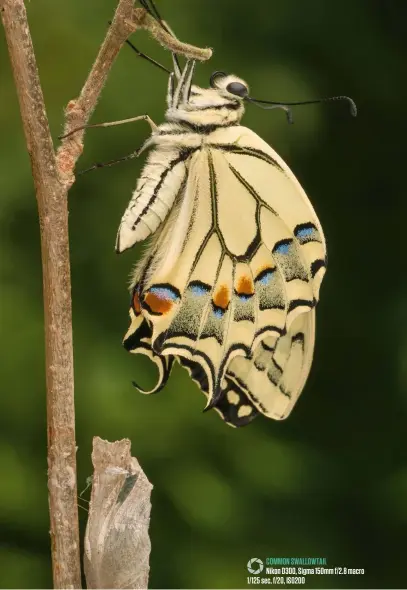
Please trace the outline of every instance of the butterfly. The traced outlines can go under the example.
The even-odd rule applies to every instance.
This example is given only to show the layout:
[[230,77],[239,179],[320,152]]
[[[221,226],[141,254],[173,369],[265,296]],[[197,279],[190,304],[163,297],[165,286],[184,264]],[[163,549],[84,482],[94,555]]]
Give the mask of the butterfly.
[[131,289],[130,326],[124,340],[124,347],[132,353],[147,355],[159,369],[158,383],[150,392],[134,386],[144,393],[157,393],[166,384],[175,360],[185,367],[207,397],[206,410],[214,408],[228,424],[236,427],[248,424],[259,414],[278,420],[287,418],[304,387],[311,368],[315,338],[315,311],[327,263],[326,243],[321,225],[307,196],[288,166],[271,147],[254,132],[240,124],[247,102],[253,102],[264,108],[283,108],[291,115],[286,103],[268,103],[251,98],[247,83],[236,76],[217,71],[211,76],[209,89],[192,84],[195,62],[189,60],[181,71],[175,59],[174,70],[169,77],[165,122],[156,127],[151,121],[152,133],[140,151],[150,151],[133,195],[121,221],[115,247],[119,253],[148,238],[149,243],[132,276]]

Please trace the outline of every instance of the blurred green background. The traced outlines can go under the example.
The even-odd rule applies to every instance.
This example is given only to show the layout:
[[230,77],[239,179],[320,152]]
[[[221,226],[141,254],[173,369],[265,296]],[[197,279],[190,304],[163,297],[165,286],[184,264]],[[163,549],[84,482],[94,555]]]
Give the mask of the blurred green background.
[[[112,440],[129,437],[134,451],[154,485],[151,530],[152,545],[150,586],[166,588],[247,588],[247,562],[251,557],[292,556],[326,556],[329,566],[366,568],[364,577],[308,577],[306,588],[406,588],[407,480],[406,424],[407,280],[401,263],[407,211],[403,173],[405,167],[406,37],[405,2],[376,0],[308,1],[158,0],[158,7],[182,40],[216,49],[211,62],[198,67],[196,81],[205,86],[213,70],[230,70],[248,81],[255,97],[273,100],[300,100],[342,94],[354,97],[359,109],[358,119],[351,119],[345,104],[297,107],[294,126],[287,125],[284,112],[249,108],[243,121],[272,145],[290,165],[312,199],[327,236],[330,263],[318,311],[316,355],[310,379],[292,417],[281,423],[260,418],[240,431],[227,427],[214,411],[203,415],[204,398],[182,369],[177,366],[166,389],[158,396],[144,397],[131,387],[132,378],[147,386],[155,381],[155,372],[147,359],[130,356],[120,344],[128,325],[128,277],[141,249],[115,255],[114,236],[141,169],[142,161],[132,161],[81,176],[69,195],[73,298],[79,491],[91,473],[90,454],[93,435]],[[0,587],[51,587],[48,522],[42,287],[38,221],[30,169],[3,31],[0,35],[0,324],[1,328],[0,399]],[[27,6],[53,137],[61,133],[64,105],[80,91],[115,7],[115,0],[84,1],[36,0]],[[115,65],[91,122],[121,119],[148,112],[157,123],[163,120],[167,76],[124,48]],[[148,125],[138,124],[89,131],[79,169],[133,152],[148,135]],[[169,66],[171,56],[141,32],[132,39],[142,49]],[[84,525],[87,513],[79,510]]]

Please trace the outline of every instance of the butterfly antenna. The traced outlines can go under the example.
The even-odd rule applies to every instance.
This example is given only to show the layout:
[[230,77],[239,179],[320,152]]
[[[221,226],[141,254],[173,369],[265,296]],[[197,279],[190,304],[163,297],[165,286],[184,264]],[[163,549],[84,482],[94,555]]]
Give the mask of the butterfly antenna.
[[[139,50],[138,49],[132,42],[127,39],[126,40],[126,44],[140,57],[151,63],[162,70],[168,73],[169,74],[173,73],[172,72],[160,63],[153,59],[148,56]],[[112,21],[108,21],[109,27],[112,23]]]
[[357,108],[355,102],[350,97],[344,96],[335,96],[321,99],[305,101],[291,102],[280,102],[266,101],[255,99],[253,99],[256,103],[267,104],[282,106],[293,106],[310,104],[314,104],[326,102],[337,101],[347,101],[349,105],[351,115],[355,117],[357,116]]
[[140,3],[150,15],[158,21],[163,27],[162,20],[162,19],[153,1],[151,0],[139,0]]
[[[172,36],[175,37],[173,32],[162,18],[153,0],[139,0],[140,3],[145,10],[159,23],[163,30]],[[178,70],[181,70],[179,62],[177,55],[173,54],[173,58],[178,66]]]
[[139,1],[142,6],[160,25],[167,33],[172,34],[173,34],[171,30],[170,30],[168,26],[162,18],[160,14],[157,9],[153,0],[139,0]]
[[261,100],[254,98],[248,97],[245,99],[261,108],[266,110],[277,109],[284,109],[287,115],[288,122],[293,124],[293,119],[290,107],[306,104],[316,104],[322,102],[329,102],[341,100],[346,100],[349,105],[350,114],[355,118],[358,112],[355,101],[347,96],[331,96],[328,98],[321,98],[317,100],[305,100],[298,102],[278,102],[270,100]]
[[246,97],[247,100],[266,110],[269,110],[275,108],[281,108],[286,110],[289,122],[292,123],[291,111],[290,107],[293,106],[322,103],[324,102],[341,101],[347,101],[350,109],[350,113],[353,117],[357,117],[357,107],[354,101],[350,97],[344,96],[334,96],[336,97],[331,97],[315,100],[292,102],[286,102],[266,101],[249,97]]
[[127,40],[126,41],[127,45],[140,57],[146,60],[162,70],[169,74],[173,73],[171,71],[160,63],[145,54],[137,49],[137,48],[131,41]]

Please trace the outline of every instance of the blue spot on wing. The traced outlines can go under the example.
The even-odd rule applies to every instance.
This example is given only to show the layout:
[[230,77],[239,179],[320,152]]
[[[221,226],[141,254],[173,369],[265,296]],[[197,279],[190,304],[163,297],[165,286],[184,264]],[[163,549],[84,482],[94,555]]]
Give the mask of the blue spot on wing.
[[262,271],[255,279],[256,283],[259,283],[263,285],[268,285],[272,278],[275,271],[276,270],[268,268]]
[[200,296],[202,296],[206,294],[207,292],[208,291],[200,286],[195,285],[190,288],[192,293],[195,295]]
[[276,243],[275,247],[273,249],[273,253],[283,254],[284,255],[288,254],[292,243],[292,239],[286,239]]
[[203,296],[210,292],[212,288],[208,285],[199,281],[195,281],[190,283],[189,288],[190,291],[193,295],[198,296]]
[[297,238],[305,238],[311,236],[314,232],[315,231],[313,228],[309,227],[310,228],[304,228],[299,230],[296,235]]
[[297,225],[293,232],[295,236],[299,241],[302,246],[310,241],[321,241],[321,239],[317,228],[312,222]]
[[257,281],[264,285],[267,285],[271,279],[272,273],[268,273],[261,278]]
[[289,250],[289,244],[283,244],[279,246],[278,246],[275,251],[281,254],[287,254]]
[[243,301],[247,301],[253,297],[253,294],[251,294],[237,293],[238,297]]
[[150,293],[152,293],[158,297],[159,299],[175,301],[175,300],[179,299],[179,295],[175,290],[170,287],[151,287],[149,290]]

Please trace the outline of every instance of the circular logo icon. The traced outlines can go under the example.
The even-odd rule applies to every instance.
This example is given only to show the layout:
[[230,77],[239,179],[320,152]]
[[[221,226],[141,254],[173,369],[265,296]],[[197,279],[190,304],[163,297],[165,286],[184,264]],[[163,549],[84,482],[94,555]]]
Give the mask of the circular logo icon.
[[263,563],[261,559],[257,558],[251,558],[247,564],[247,568],[249,572],[256,575],[261,573],[263,569]]

